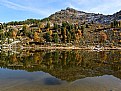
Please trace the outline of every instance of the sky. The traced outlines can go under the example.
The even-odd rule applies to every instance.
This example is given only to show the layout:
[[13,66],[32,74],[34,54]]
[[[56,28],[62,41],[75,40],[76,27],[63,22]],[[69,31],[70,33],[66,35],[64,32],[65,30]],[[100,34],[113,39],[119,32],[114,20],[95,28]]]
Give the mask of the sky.
[[80,11],[83,11],[91,13],[99,13],[103,14],[108,15],[115,13],[121,10],[121,0],[0,0],[0,22],[5,22],[16,21],[20,21],[32,18],[35,19],[41,19],[47,17],[52,14],[56,12],[61,10],[62,9],[66,9],[68,7],[76,9]]

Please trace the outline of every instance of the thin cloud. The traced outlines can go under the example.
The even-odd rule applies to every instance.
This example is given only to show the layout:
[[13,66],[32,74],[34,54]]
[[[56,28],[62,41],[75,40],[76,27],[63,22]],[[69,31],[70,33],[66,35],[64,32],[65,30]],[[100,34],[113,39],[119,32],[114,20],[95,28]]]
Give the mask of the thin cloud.
[[65,5],[67,7],[73,8],[78,10],[80,8],[75,7],[71,2],[66,2]]
[[48,12],[50,12],[48,10],[44,10],[39,8],[39,9],[33,7],[21,5],[16,3],[11,2],[7,0],[1,0],[0,3],[0,4],[5,6],[9,8],[11,8],[15,10],[28,11],[42,15],[46,15],[45,16],[49,14]]
[[89,10],[92,12],[101,13],[109,14],[112,14],[118,11],[121,7],[120,1],[118,0],[113,1],[115,0],[113,0],[107,1],[101,0],[104,2],[102,3],[96,7],[95,7]]
[[71,4],[72,6],[76,5],[76,8],[80,9],[78,10],[83,10],[87,12],[101,13],[104,14],[112,14],[120,10],[118,9],[121,9],[121,4],[120,3],[121,1],[119,0],[71,0]]

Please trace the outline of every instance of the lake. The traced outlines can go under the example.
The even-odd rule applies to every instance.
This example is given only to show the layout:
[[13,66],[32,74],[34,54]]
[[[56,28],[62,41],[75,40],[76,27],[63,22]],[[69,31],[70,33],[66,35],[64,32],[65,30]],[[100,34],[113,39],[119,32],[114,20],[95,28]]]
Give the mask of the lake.
[[0,91],[121,91],[121,51],[116,50],[106,51],[100,51],[78,50],[35,50],[37,51],[29,50],[24,50],[18,52],[4,51],[0,52]]

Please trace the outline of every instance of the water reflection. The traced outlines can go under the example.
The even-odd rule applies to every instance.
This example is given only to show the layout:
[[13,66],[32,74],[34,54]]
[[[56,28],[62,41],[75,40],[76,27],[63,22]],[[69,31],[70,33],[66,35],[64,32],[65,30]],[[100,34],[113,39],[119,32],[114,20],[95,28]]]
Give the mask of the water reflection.
[[111,75],[105,75],[97,77],[89,77],[81,79],[76,80],[72,82],[69,82],[58,79],[54,77],[47,73],[41,72],[33,72],[19,71],[14,70],[14,71],[6,69],[0,69],[0,87],[0,91],[120,91],[121,87],[121,80]]
[[[54,50],[48,51],[50,50],[44,50],[34,51],[28,50],[30,51],[23,51],[18,54],[13,53],[9,52],[1,52],[0,55],[0,67],[2,68],[6,68],[14,70],[25,70],[29,72],[39,71],[43,71],[49,73],[54,76],[62,80],[71,81],[73,81],[77,79],[88,77],[101,76],[106,74],[110,75],[114,75],[116,77],[121,78],[121,51],[102,51],[98,52],[90,51],[70,50],[66,51]],[[48,78],[47,81],[49,80],[52,83],[54,81]],[[59,83],[60,82],[56,83],[59,84]]]
[[57,79],[50,77],[49,77],[45,79],[44,80],[45,85],[60,85],[61,83],[61,79],[60,81],[56,78]]
[[120,91],[121,87],[121,51],[103,51],[97,52],[91,51],[73,50],[67,50],[63,51],[57,50],[37,50],[39,51],[25,50],[27,51],[22,51],[15,53],[9,51],[7,52],[1,52],[0,55],[0,91]]

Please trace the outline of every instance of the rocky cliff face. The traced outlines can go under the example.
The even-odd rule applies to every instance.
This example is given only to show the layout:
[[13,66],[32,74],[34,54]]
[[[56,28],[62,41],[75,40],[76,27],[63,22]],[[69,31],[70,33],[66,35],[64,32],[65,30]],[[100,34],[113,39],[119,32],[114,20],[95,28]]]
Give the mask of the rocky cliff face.
[[72,8],[68,8],[64,9],[55,13],[55,14],[50,15],[48,18],[50,21],[54,23],[55,22],[60,23],[64,21],[72,23],[77,23],[75,22],[82,23],[91,23],[91,22],[104,24],[108,24],[115,19],[119,20],[120,18],[121,20],[121,11],[116,13],[112,15],[105,15],[101,14],[89,13],[81,11],[76,10]]

